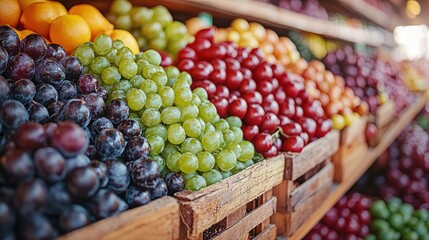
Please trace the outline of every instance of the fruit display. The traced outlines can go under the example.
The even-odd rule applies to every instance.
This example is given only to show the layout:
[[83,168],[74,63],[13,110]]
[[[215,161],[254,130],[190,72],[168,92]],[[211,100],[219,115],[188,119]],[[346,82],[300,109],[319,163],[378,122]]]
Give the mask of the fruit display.
[[428,76],[427,70],[423,68],[419,68],[419,64],[416,62],[408,61],[404,61],[400,63],[400,71],[402,74],[402,78],[405,85],[412,91],[423,91],[427,89],[428,89],[429,83],[426,79],[426,76]]
[[168,53],[173,58],[189,42],[193,40],[184,23],[177,21],[173,21],[173,18],[169,11],[164,7],[160,5],[153,8],[148,8],[140,6],[134,6],[128,1],[114,0],[110,8],[109,18],[115,26],[116,28],[130,31],[135,37],[141,50],[144,51],[148,49],[152,49]]
[[254,143],[256,151],[261,153],[266,157],[276,156],[281,151],[301,152],[304,146],[315,139],[322,137],[331,130],[332,124],[325,114],[320,101],[312,99],[303,82],[288,73],[278,64],[270,64],[262,58],[261,50],[238,47],[234,42],[214,43],[215,31],[214,27],[199,31],[195,36],[195,41],[187,45],[178,55],[178,68],[182,71],[188,71],[193,79],[192,88],[204,88],[207,92],[208,98],[216,107],[220,117],[233,116],[243,119],[243,133],[245,139]]
[[296,12],[300,13],[317,18],[324,19],[328,19],[328,13],[326,9],[322,6],[321,5],[318,0],[258,0],[260,1],[267,2],[275,5],[281,8],[290,10]]

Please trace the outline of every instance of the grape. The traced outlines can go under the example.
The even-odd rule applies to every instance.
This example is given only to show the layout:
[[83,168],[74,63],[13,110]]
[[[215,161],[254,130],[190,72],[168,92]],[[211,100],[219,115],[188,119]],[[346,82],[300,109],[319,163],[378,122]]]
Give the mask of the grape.
[[73,55],[78,58],[82,65],[86,66],[90,65],[93,60],[95,56],[95,54],[93,50],[90,46],[86,45],[82,45],[82,46],[77,47],[74,52]]
[[236,127],[232,127],[231,130],[234,133],[235,137],[235,141],[232,143],[237,144],[238,144],[242,141],[243,137],[243,130],[242,132],[241,128]]
[[102,116],[105,115],[105,103],[102,97],[97,93],[92,93],[85,96],[85,101],[87,105],[87,106],[90,110],[91,114],[91,119],[97,119]]
[[133,161],[138,159],[141,158],[147,158],[149,154],[150,150],[150,146],[148,140],[141,136],[135,136],[131,138],[130,138],[125,149],[124,154],[129,161]]
[[108,170],[107,165],[103,162],[95,160],[92,160],[90,165],[91,167],[96,173],[98,177],[100,184],[100,188],[105,188],[107,185],[109,181]]
[[177,79],[179,76],[180,72],[178,68],[174,66],[169,66],[165,68],[165,72],[167,75],[168,79]]
[[177,89],[174,89],[174,94],[175,98],[174,99],[174,103],[178,106],[184,107],[185,106],[189,105],[192,100],[192,91],[189,89],[191,88],[181,88]]
[[17,34],[10,26],[6,25],[2,25],[1,27],[0,25],[0,46],[2,47],[8,52],[9,56],[12,56],[17,55],[20,49],[20,42],[19,38]]
[[151,108],[147,109],[145,109],[143,113],[141,118],[143,123],[144,124],[149,127],[154,126],[161,123],[161,115],[158,110]]
[[58,100],[58,93],[57,91],[52,85],[48,84],[42,84],[37,87],[37,91],[35,97],[34,96],[34,101],[35,101],[45,106],[45,107],[54,102]]
[[47,141],[47,135],[43,126],[40,124],[32,122],[28,122],[20,126],[17,130],[15,134],[16,144],[16,146],[24,150],[35,150],[45,145]]
[[26,54],[24,53],[18,53],[17,55],[13,56],[13,58],[9,61],[8,65],[8,69],[6,71],[6,76],[11,79],[15,81],[24,78],[30,79],[34,76],[35,70],[35,63],[33,59]]
[[155,188],[160,176],[160,174],[158,166],[154,161],[146,159],[141,158],[133,162],[131,166],[131,176],[134,183],[139,186],[147,189],[151,189]]
[[134,88],[139,88],[139,87],[145,80],[141,75],[137,75],[133,77],[129,80],[129,81]]
[[67,56],[61,60],[61,63],[64,69],[66,79],[72,81],[76,81],[82,73],[83,69],[83,67],[79,59],[75,56]]
[[63,182],[59,182],[55,184],[50,186],[49,185],[47,203],[46,205],[50,207],[45,209],[46,213],[54,215],[60,214],[64,209],[72,204],[73,200],[72,196],[71,196]]
[[152,200],[166,196],[168,192],[168,188],[164,180],[162,179],[160,179],[154,189],[151,190],[151,198]]
[[59,82],[65,79],[65,74],[64,69],[61,64],[53,60],[48,59],[44,59],[39,63],[37,65],[34,76],[34,81],[39,84],[42,83],[54,84]]
[[118,16],[115,21],[116,27],[119,29],[130,30],[132,23],[131,16],[127,15],[120,15],[122,16]]
[[17,186],[16,191],[14,197],[14,202],[15,206],[22,214],[26,214],[34,212],[41,211],[43,208],[47,198],[47,186],[42,180],[38,179],[34,179],[22,182]]
[[148,127],[145,131],[145,135],[147,136],[153,134],[157,136],[160,136],[165,142],[167,139],[167,129],[163,124],[159,124],[151,127]]
[[217,182],[218,182],[223,179],[221,173],[218,171],[213,169],[206,172],[202,173],[202,177],[206,180],[207,185],[211,185]]
[[135,57],[131,50],[127,47],[123,47],[119,49],[118,50],[116,55],[115,64],[115,65],[119,67],[121,61],[125,59],[129,59],[131,60],[135,59]]
[[201,189],[202,188],[206,187],[207,185],[206,181],[202,176],[196,175],[186,181],[185,188],[187,190],[193,191],[197,191]]
[[36,165],[37,173],[40,177],[48,182],[56,182],[64,179],[66,172],[66,166],[65,168],[66,163],[64,158],[56,149],[49,147],[41,148],[36,151],[34,155],[34,161]]
[[67,55],[63,47],[57,44],[53,43],[49,44],[48,43],[47,48],[45,58],[55,60],[59,62],[64,59]]
[[100,132],[96,138],[94,144],[97,150],[101,157],[106,158],[113,158],[120,157],[125,148],[126,144],[125,140],[121,132],[115,129],[105,129]]
[[172,106],[174,104],[175,96],[174,90],[170,87],[166,86],[164,86],[158,89],[158,94],[161,96],[162,100],[162,107],[164,108]]
[[163,109],[161,113],[161,119],[163,123],[168,124],[172,124],[180,122],[181,112],[177,107],[168,107],[164,109]]
[[183,172],[188,174],[196,172],[198,168],[198,158],[192,153],[190,152],[186,152],[182,154],[178,160],[178,166],[181,172]]
[[224,149],[218,153],[215,157],[217,166],[223,171],[229,171],[233,169],[236,164],[237,160],[236,156],[233,151],[226,149]]
[[104,69],[101,75],[101,78],[104,84],[108,85],[112,85],[119,82],[121,79],[121,75],[119,72],[118,68],[114,66],[111,66]]
[[86,135],[84,131],[76,124],[72,122],[65,121],[58,124],[55,131],[53,133],[50,138],[52,146],[57,148],[63,154],[66,156],[73,156],[85,152],[88,146],[88,140],[86,139]]
[[235,135],[233,131],[228,129],[224,133],[223,131],[223,136],[225,143],[226,146],[233,145],[234,145],[234,144],[236,140]]
[[167,174],[165,178],[165,181],[169,191],[169,194],[172,195],[177,192],[184,190],[184,185],[185,185],[183,177],[178,173],[170,172],[172,173]]
[[89,158],[84,154],[79,154],[75,156],[67,159],[66,162],[66,167],[67,173],[71,172],[74,169],[80,167],[87,167],[90,163],[91,162]]
[[126,141],[127,140],[128,141],[131,137],[140,135],[142,131],[140,126],[138,122],[135,120],[131,119],[128,119],[121,121],[117,127],[117,131],[118,129],[123,135]]
[[4,77],[0,75],[0,100],[2,100],[8,96],[10,91],[11,91],[10,87],[7,81]]
[[155,156],[161,154],[162,150],[163,152],[165,140],[161,137],[156,135],[146,135],[147,140],[149,143],[151,151],[150,154]]
[[114,1],[110,7],[110,12],[111,12],[117,15],[125,15],[129,13],[132,9],[132,5],[130,2],[124,1]]
[[121,203],[121,199],[114,193],[110,190],[106,189],[100,189],[91,199],[90,197],[89,208],[90,212],[98,219],[101,219],[109,217],[117,214],[121,212],[121,208],[120,207]]
[[184,89],[188,89],[190,88],[190,84],[185,80],[181,79],[177,79],[174,83],[173,85],[173,89],[175,90],[179,90],[183,88]]
[[194,118],[190,119],[186,119],[183,123],[183,127],[185,131],[187,136],[197,138],[201,135],[203,131],[203,127],[201,126],[200,121]]
[[185,182],[191,178],[199,174],[196,173],[196,172],[188,174],[181,172],[182,177],[184,178]]
[[179,172],[180,170],[178,165],[178,161],[181,156],[181,153],[173,150],[167,155],[166,160],[166,164],[169,169],[174,172]]
[[215,123],[214,126],[216,129],[217,130],[222,131],[220,132],[225,133],[225,131],[229,130],[229,126],[230,127],[228,122],[224,119],[221,119]]
[[54,228],[46,217],[41,214],[37,213],[35,214],[31,214],[24,217],[20,219],[19,223],[17,224],[18,228],[17,232],[19,236],[19,239],[54,239],[58,237],[58,232]]
[[162,104],[162,98],[157,94],[149,94],[146,101],[145,108],[152,108],[157,109],[157,110],[161,108]]
[[35,167],[33,162],[31,158],[31,155],[24,151],[17,149],[12,148],[6,151],[6,152],[0,160],[1,165],[0,165],[7,175],[14,179],[12,180],[18,181],[26,179],[31,179],[35,174]]
[[157,71],[155,66],[148,64],[144,66],[143,66],[142,70],[142,74],[144,78],[149,79],[153,78],[152,77],[156,72]]
[[211,170],[214,166],[216,162],[214,157],[211,153],[203,151],[196,154],[196,155],[198,159],[198,171],[202,172],[206,172]]
[[146,94],[141,89],[133,88],[131,90],[127,92],[126,96],[128,105],[130,109],[134,111],[138,111],[142,109],[145,105],[147,100],[146,99]]
[[14,100],[5,100],[7,101],[3,101],[0,107],[0,122],[5,128],[14,129],[18,128],[21,125],[29,120],[29,116],[27,111],[23,104],[18,101]]
[[31,57],[35,62],[45,57],[47,50],[47,45],[43,37],[37,34],[30,34],[20,41],[20,52],[25,53]]
[[109,94],[106,88],[102,86],[99,86],[98,90],[97,91],[98,94],[102,97],[105,102],[106,102],[108,98],[108,94]]
[[154,155],[156,156],[151,156],[152,160],[156,162],[158,166],[160,172],[163,172],[165,168],[166,164],[164,158],[160,155]]
[[212,103],[208,102],[204,103],[203,102],[199,108],[199,116],[206,122],[210,122],[214,121],[217,115],[218,115],[217,112],[216,108]]
[[109,179],[107,186],[107,188],[118,194],[119,194],[125,191],[128,187],[130,183],[130,175],[127,169],[127,168],[122,162],[114,160],[108,160],[107,162],[106,160],[107,171],[107,175]]
[[110,95],[110,99],[111,101],[116,100],[116,99],[125,101],[126,99],[126,93],[122,90],[117,90],[113,91]]
[[140,206],[145,205],[150,202],[151,198],[151,196],[150,192],[141,187],[133,185],[132,185],[126,190],[125,195],[125,199],[128,204],[132,207],[136,207]]
[[77,88],[78,89],[80,93],[86,94],[95,93],[97,90],[99,86],[98,80],[89,74],[83,74],[85,75],[81,75],[76,84]]
[[252,159],[254,155],[255,151],[254,147],[252,143],[248,141],[241,141],[239,145],[240,146],[242,150],[240,156],[238,157],[238,161],[243,162],[247,162],[247,161]]
[[109,36],[104,34],[99,34],[94,40],[94,46],[93,48],[95,53],[99,55],[103,55],[107,54],[112,47],[112,40]]
[[36,87],[32,81],[28,79],[22,79],[15,82],[14,83],[11,90],[10,95],[11,98],[19,101],[23,104],[25,105],[29,103],[35,97],[36,93]]
[[232,176],[232,172],[230,171],[220,171],[221,174],[223,178],[224,179],[229,177]]
[[145,79],[139,86],[139,89],[143,90],[147,95],[153,93],[157,93],[157,86],[155,82],[149,79]]
[[126,103],[123,100],[117,99],[113,100],[112,100],[106,109],[107,111],[107,118],[112,121],[113,124],[116,125],[123,120],[127,119],[129,115],[129,108]]
[[185,130],[183,128],[180,124],[176,123],[169,126],[168,125],[167,134],[167,138],[170,143],[175,144],[177,145],[182,143],[185,140],[186,136]]
[[231,171],[232,174],[235,174],[241,171],[245,168],[244,164],[241,162],[236,162],[236,164],[232,170]]
[[150,39],[156,38],[162,31],[162,25],[158,22],[150,22],[146,24],[142,27],[142,34],[146,37]]
[[16,218],[15,212],[13,208],[8,204],[6,202],[0,201],[0,224],[2,227],[1,232],[0,230],[0,235],[1,237],[1,233],[8,231],[9,231],[15,226]]
[[110,64],[109,60],[106,57],[102,56],[97,56],[95,57],[94,57],[89,66],[91,71],[96,74],[102,74],[103,70],[111,65]]
[[198,139],[194,138],[188,138],[184,140],[184,141],[181,145],[181,151],[182,153],[189,152],[196,154],[203,151],[203,148],[201,143]]
[[254,161],[251,159],[245,162],[243,162],[244,167],[246,168],[254,164]]
[[212,131],[216,131],[215,127],[210,123],[206,122],[208,123],[204,123],[204,121],[203,120],[199,118],[200,122],[200,124],[204,124],[205,128],[204,126],[204,133],[210,132]]
[[205,151],[212,152],[216,150],[220,147],[221,143],[222,134],[218,131],[209,131],[204,134],[201,141],[203,147]]
[[49,115],[48,111],[42,104],[35,102],[33,102],[28,109],[29,119],[31,121],[33,121],[39,123],[46,123],[49,119]]
[[238,158],[241,156],[242,150],[239,144],[237,144],[233,145],[227,146],[227,149],[232,150],[235,155],[238,161]]
[[159,72],[155,72],[152,76],[153,81],[156,83],[158,88],[160,88],[166,85],[168,81],[168,79],[166,75],[163,71],[157,71]]
[[83,207],[79,205],[71,205],[62,212],[58,219],[59,225],[62,231],[67,232],[75,230],[85,226],[91,223],[91,218],[87,210]]
[[72,82],[67,80],[63,80],[59,85],[57,89],[58,95],[58,100],[68,100],[74,98],[76,98],[77,94],[77,90],[76,85]]
[[100,183],[98,177],[96,173],[92,168],[86,167],[78,167],[74,169],[67,175],[66,180],[67,187],[69,191],[74,197],[79,198],[88,198],[92,196],[96,193],[99,188]]
[[124,59],[119,62],[119,66],[118,66],[120,74],[124,77],[128,79],[130,79],[136,75],[138,71],[138,67],[134,60],[132,59]]
[[[107,129],[114,128],[114,127],[111,121],[108,119],[104,117],[103,117],[96,119],[91,125],[91,133],[96,137],[102,130]],[[120,130],[119,127],[118,130]]]
[[192,119],[197,118],[199,114],[199,110],[197,106],[192,104],[182,107],[180,107],[181,112],[181,116],[180,121],[183,122],[187,120],[188,119]]
[[202,87],[198,87],[194,89],[193,92],[195,94],[201,99],[201,101],[207,100],[208,99],[208,95],[205,89],[201,88]]

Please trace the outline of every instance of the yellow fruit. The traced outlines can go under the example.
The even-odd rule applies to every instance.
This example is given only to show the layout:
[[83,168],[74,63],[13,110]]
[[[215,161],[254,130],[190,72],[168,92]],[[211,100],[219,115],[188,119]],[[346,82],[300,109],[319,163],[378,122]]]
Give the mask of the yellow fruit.
[[199,30],[204,29],[210,27],[210,25],[206,22],[208,21],[203,21],[202,19],[198,17],[193,17],[195,18],[188,19],[185,23],[186,26],[188,30],[191,35],[195,35]]
[[243,32],[248,30],[249,28],[249,23],[244,19],[240,18],[235,18],[231,24],[231,27],[237,31],[239,32]]
[[74,6],[69,10],[69,14],[73,14],[81,16],[88,23],[91,30],[91,39],[93,40],[97,36],[100,34],[105,34],[109,35],[111,34],[114,27],[100,12],[98,9],[91,5],[87,4],[79,4]]
[[69,54],[79,45],[91,40],[91,32],[90,28],[88,24],[81,16],[69,14],[59,17],[52,22],[50,30],[50,38],[52,42],[61,45],[66,51]]
[[345,123],[345,119],[342,115],[338,114],[335,114],[331,116],[331,119],[333,123],[333,128],[339,130],[343,129],[345,127],[346,121]]
[[135,54],[139,53],[140,51],[137,41],[133,35],[129,32],[125,30],[118,29],[114,29],[110,35],[110,36],[112,39],[113,40],[119,39],[120,40],[124,43],[124,45],[131,49],[131,51]]
[[234,30],[232,29],[230,30],[228,30],[227,37],[227,39],[228,41],[237,42],[240,40],[240,34]]
[[221,42],[226,41],[228,32],[226,29],[222,28],[218,28],[217,27],[216,32],[214,39],[215,42]]
[[43,2],[47,0],[18,0],[19,5],[21,9],[22,12],[26,7],[35,2]]
[[262,25],[258,23],[253,22],[249,24],[249,29],[252,33],[258,40],[260,42],[262,42],[266,37],[266,30]]
[[19,21],[20,16],[21,12],[19,4],[17,0],[0,0],[0,25],[9,25],[13,27],[16,27]]
[[60,3],[53,1],[47,1],[45,2],[36,2],[31,4],[26,7],[22,14],[20,21],[24,28],[31,30],[41,35],[48,39],[50,30],[51,24],[55,19],[59,17],[67,14],[66,8]]

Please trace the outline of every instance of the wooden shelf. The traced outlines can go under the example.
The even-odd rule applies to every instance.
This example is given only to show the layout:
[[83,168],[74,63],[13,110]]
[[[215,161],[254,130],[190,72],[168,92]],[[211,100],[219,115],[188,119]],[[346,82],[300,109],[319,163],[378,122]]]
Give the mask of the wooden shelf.
[[[414,104],[404,111],[398,119],[384,135],[381,142],[374,148],[370,148],[368,152],[363,154],[360,163],[356,165],[356,169],[340,183],[333,186],[327,199],[322,203],[320,208],[309,217],[306,223],[301,226],[288,240],[298,240],[303,238],[323,217],[335,204],[354,184],[369,168],[375,161],[391,144],[399,135],[405,127],[409,124],[425,105],[429,99],[429,91],[420,96]],[[287,239],[285,238],[277,238],[280,239]]]
[[386,46],[390,47],[394,46],[393,38],[391,33],[387,34],[379,30],[368,30],[356,28],[326,20],[316,18],[284,9],[278,7],[267,3],[254,1],[224,0],[183,0],[179,1],[173,0],[159,0],[155,1],[147,0],[131,0],[133,3],[148,6],[153,6],[161,4],[175,11],[186,13],[192,13],[209,12],[215,16],[229,19],[241,17],[251,21],[256,21],[269,26],[298,30],[318,34],[330,38],[351,42],[363,43],[368,45],[377,47]]

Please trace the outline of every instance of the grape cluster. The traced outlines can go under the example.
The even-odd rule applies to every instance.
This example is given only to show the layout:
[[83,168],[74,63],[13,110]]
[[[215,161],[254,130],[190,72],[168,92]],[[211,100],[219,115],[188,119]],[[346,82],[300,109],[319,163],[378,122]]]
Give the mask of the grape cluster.
[[192,40],[192,37],[184,24],[178,21],[173,21],[173,18],[169,11],[163,6],[157,6],[153,8],[139,7],[133,7],[130,1],[114,0],[110,8],[110,16],[109,18],[116,28],[130,31],[137,39],[140,49],[144,50],[153,49],[165,52],[175,57],[179,51],[186,46],[186,44]]
[[342,197],[336,204],[323,218],[307,235],[304,239],[306,240],[327,239],[363,239],[369,235],[370,231],[371,216],[369,209],[371,206],[371,200],[357,193],[353,193]]
[[[182,71],[188,71],[194,80],[192,87],[196,89],[202,87],[207,91],[209,100],[214,104],[221,117],[234,116],[244,120],[242,128],[245,139],[254,143],[256,151],[261,153],[266,157],[276,156],[280,150],[285,151],[300,152],[307,143],[317,138],[322,137],[332,129],[332,121],[327,118],[320,102],[311,98],[302,81],[289,74],[279,65],[270,64],[263,60],[259,49],[238,48],[235,43],[229,42],[213,43],[215,31],[214,27],[198,31],[194,41],[178,53],[178,68]],[[281,128],[281,137],[276,136],[279,128]]]

